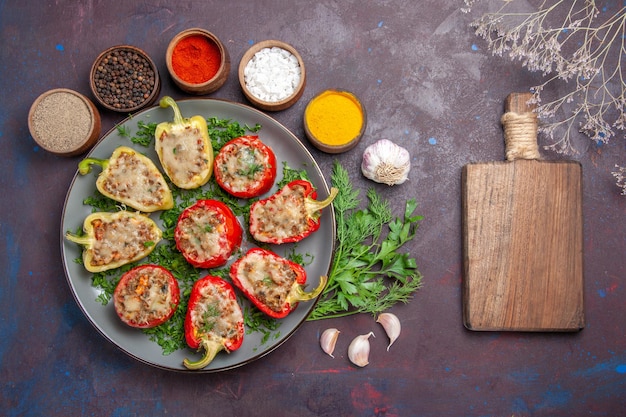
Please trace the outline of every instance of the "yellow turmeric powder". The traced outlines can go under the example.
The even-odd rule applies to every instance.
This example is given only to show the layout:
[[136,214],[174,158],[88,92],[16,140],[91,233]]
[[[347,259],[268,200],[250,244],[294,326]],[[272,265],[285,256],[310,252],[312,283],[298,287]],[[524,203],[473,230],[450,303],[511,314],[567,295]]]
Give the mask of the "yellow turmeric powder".
[[364,121],[363,111],[360,103],[354,95],[346,91],[327,90],[316,97],[309,103],[305,111],[305,121],[309,130],[313,136],[321,142],[328,145],[339,146],[346,144],[356,138],[359,134],[362,128]]

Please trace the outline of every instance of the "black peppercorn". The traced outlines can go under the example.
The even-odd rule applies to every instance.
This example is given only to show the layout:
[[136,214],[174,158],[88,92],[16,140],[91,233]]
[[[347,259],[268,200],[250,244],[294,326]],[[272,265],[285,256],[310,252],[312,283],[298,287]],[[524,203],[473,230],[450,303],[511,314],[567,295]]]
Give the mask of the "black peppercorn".
[[144,56],[129,50],[114,50],[104,55],[94,67],[93,82],[94,92],[101,100],[105,104],[119,110],[132,109],[142,105],[147,100],[154,89],[157,75],[152,68],[148,59]]

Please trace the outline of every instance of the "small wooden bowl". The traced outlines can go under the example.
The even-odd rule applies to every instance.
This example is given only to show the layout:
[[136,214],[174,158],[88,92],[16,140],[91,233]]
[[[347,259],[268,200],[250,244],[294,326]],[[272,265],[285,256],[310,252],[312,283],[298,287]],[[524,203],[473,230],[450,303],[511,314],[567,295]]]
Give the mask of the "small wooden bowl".
[[[231,65],[230,58],[228,51],[219,38],[210,32],[200,28],[191,28],[178,33],[169,43],[166,53],[166,65],[169,73],[173,81],[179,88],[188,93],[198,95],[203,95],[211,93],[220,88],[226,81],[229,75]],[[218,48],[220,55],[220,64],[218,69],[214,76],[205,82],[197,83],[190,82],[183,79],[175,72],[172,61],[172,57],[175,49],[179,42],[188,37],[197,35],[202,36]]]
[[[365,108],[357,97],[352,93],[348,91],[335,89],[329,89],[319,93],[308,103],[304,113],[304,130],[307,138],[315,147],[324,152],[332,154],[342,153],[350,150],[358,144],[364,134],[367,124],[367,117]],[[341,141],[340,143],[334,144],[324,140],[317,135],[314,128],[309,125],[310,116],[325,123],[332,124],[337,131],[339,131],[339,127],[358,111],[361,116],[361,124],[359,128],[353,132],[354,136]],[[325,102],[330,96],[345,101],[343,110],[350,114],[342,114],[335,108],[324,109]]]
[[[160,92],[161,87],[159,74],[156,66],[148,54],[141,49],[130,45],[118,45],[104,50],[95,60],[90,71],[90,86],[93,94],[98,104],[107,109],[116,112],[131,113],[153,104]],[[121,87],[121,94],[110,90],[110,83],[116,83],[120,86],[132,83],[132,90],[140,89],[141,95],[131,92],[127,86],[126,91]]]
[[[240,62],[238,73],[239,82],[245,96],[254,106],[267,111],[278,111],[286,109],[290,107],[297,102],[302,95],[304,91],[306,83],[306,73],[304,63],[301,56],[295,48],[288,44],[277,40],[266,40],[255,44],[246,51]],[[300,70],[300,78],[298,84],[289,96],[276,101],[267,101],[260,98],[251,92],[247,82],[245,73],[246,67],[252,58],[260,51],[266,48],[272,48],[275,47],[280,48],[288,52],[297,59]]]
[[28,126],[32,137],[40,147],[54,154],[62,156],[76,156],[89,150],[98,140],[101,130],[101,120],[99,112],[93,102],[83,95],[70,89],[59,88],[47,91],[39,96],[32,104],[28,116]]

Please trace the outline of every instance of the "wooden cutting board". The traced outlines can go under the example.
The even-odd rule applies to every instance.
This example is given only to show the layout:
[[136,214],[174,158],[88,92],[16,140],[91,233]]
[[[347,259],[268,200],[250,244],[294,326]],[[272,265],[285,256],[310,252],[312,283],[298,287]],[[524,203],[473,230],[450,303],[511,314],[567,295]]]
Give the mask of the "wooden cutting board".
[[463,305],[464,324],[469,330],[484,331],[578,331],[584,327],[583,282],[582,168],[578,162],[539,160],[536,136],[537,120],[532,108],[526,104],[532,95],[524,93],[513,93],[506,98],[503,122],[508,161],[468,164],[462,171],[463,228],[464,250]]

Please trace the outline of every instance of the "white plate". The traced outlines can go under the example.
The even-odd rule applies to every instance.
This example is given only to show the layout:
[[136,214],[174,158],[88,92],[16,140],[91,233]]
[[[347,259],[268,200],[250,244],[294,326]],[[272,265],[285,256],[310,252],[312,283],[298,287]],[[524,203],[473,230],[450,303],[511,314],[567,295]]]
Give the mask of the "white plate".
[[[78,304],[88,319],[103,336],[133,358],[156,367],[178,371],[188,371],[182,364],[184,358],[197,359],[201,355],[188,348],[164,355],[160,346],[140,330],[131,328],[122,323],[116,315],[111,301],[105,307],[96,299],[101,291],[92,286],[92,274],[74,261],[81,256],[82,248],[64,238],[66,232],[79,230],[86,216],[91,213],[93,207],[82,204],[84,199],[94,194],[96,177],[101,171],[97,166],[91,174],[83,176],[76,173],[67,193],[62,215],[61,228],[61,244],[62,258],[68,283]],[[271,147],[276,154],[278,181],[282,178],[283,161],[294,169],[306,169],[313,185],[317,188],[319,200],[328,196],[328,186],[315,160],[298,138],[287,129],[269,116],[253,108],[232,102],[208,99],[191,99],[178,101],[183,117],[201,115],[206,118],[215,117],[239,122],[241,126],[261,124],[261,130],[257,133],[262,141]],[[303,324],[315,303],[311,302],[301,302],[295,311],[282,320],[277,332],[263,344],[261,332],[246,334],[241,348],[229,354],[221,351],[210,365],[202,371],[187,372],[214,372],[235,368],[264,356],[282,344]],[[332,209],[324,209],[319,230],[295,246],[297,253],[314,255],[313,262],[306,267],[308,289],[318,286],[320,276],[329,274],[335,239],[335,217]],[[120,135],[115,127],[104,136],[87,156],[107,160],[117,147],[123,145],[130,146],[147,155],[160,167],[154,148],[132,144],[128,138]],[[133,137],[136,133],[139,120],[147,123],[172,121],[173,115],[171,108],[154,107],[133,115],[122,123]],[[276,245],[270,248],[281,255],[293,249],[293,245]],[[256,244],[247,240],[245,232],[242,248],[245,251]],[[151,218],[159,223],[159,212],[151,214]],[[275,185],[268,195],[278,190]],[[201,271],[201,276],[207,275],[207,271]]]

